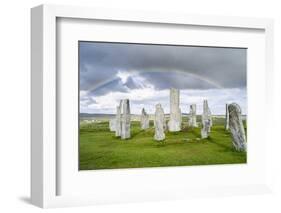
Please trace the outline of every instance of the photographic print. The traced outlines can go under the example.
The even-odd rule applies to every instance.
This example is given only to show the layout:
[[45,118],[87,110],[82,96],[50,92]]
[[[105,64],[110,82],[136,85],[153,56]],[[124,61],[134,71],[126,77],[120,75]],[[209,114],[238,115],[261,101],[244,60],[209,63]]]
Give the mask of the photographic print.
[[155,44],[121,43],[108,42],[78,41],[79,65],[79,166],[79,170],[88,170],[155,167],[208,165],[221,164],[241,164],[247,162],[247,52],[247,48],[194,46]]

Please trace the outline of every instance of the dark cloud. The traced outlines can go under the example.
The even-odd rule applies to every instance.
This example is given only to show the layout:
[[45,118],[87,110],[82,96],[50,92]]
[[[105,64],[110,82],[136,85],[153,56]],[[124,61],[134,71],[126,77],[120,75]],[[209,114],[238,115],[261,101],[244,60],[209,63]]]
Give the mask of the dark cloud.
[[[147,45],[108,43],[80,42],[80,88],[83,90],[89,90],[98,95],[103,95],[110,91],[119,91],[126,92],[127,89],[133,89],[141,86],[135,81],[133,76],[128,78],[125,83],[116,77],[118,71],[134,71],[144,78],[156,88],[160,90],[175,87],[182,89],[208,89],[217,87],[230,88],[240,88],[246,86],[246,49],[201,47],[181,46]],[[108,79],[113,79],[112,82],[106,83]]]

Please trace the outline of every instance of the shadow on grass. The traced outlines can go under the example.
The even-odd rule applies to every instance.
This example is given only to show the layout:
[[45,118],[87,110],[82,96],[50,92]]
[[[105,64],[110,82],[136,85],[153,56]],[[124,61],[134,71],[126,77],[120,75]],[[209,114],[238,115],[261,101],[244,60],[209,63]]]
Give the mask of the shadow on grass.
[[131,136],[132,139],[142,134],[145,136],[150,136],[154,134],[154,128],[150,127],[150,128],[143,130],[139,129],[141,130],[136,131],[132,131]]
[[211,143],[216,145],[222,148],[223,148],[224,153],[226,151],[232,151],[230,152],[237,151],[232,147],[230,147],[224,144],[219,143],[214,140],[210,135],[208,138],[209,143],[210,141]]
[[190,133],[194,135],[196,138],[200,138],[201,140],[201,136],[200,129],[196,128],[191,128],[190,131]]
[[161,141],[155,141],[156,144],[155,145],[156,148],[162,148],[166,147],[167,144],[165,140],[163,141],[159,142]]

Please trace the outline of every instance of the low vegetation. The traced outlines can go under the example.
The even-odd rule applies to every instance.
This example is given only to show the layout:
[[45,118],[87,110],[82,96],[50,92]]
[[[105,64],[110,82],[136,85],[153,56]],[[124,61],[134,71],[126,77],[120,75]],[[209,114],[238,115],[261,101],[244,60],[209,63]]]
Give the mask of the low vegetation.
[[109,131],[108,122],[104,122],[94,123],[90,125],[80,125],[80,145],[79,160],[80,170],[106,169],[123,168],[163,167],[164,166],[184,166],[199,165],[222,164],[231,164],[246,163],[246,153],[240,152],[236,152],[232,146],[231,137],[230,133],[224,130],[224,123],[222,118],[215,118],[213,122],[214,124],[209,138],[202,140],[200,136],[200,128],[189,128],[184,121],[182,131],[174,133],[166,132],[166,138],[164,142],[156,142],[153,138],[154,134],[153,123],[150,124],[151,128],[141,131],[139,122],[133,121],[131,127],[131,138],[126,140],[122,140],[116,137],[114,133]]

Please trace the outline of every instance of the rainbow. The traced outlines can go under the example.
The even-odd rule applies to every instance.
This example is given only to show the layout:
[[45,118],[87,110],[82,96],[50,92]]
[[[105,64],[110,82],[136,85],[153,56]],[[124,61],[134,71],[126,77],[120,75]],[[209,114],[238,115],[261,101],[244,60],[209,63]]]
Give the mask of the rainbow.
[[[198,75],[193,72],[181,70],[174,70],[173,73],[180,73],[180,74],[185,76],[194,78],[207,83],[213,86],[218,89],[222,89],[223,87],[217,83],[209,79],[202,76]],[[89,91],[93,91],[98,90],[98,89],[103,87],[119,79],[118,75],[113,77],[99,83],[94,85],[87,90]],[[150,73],[167,72],[172,72],[170,71],[157,71],[153,70],[155,71],[145,71]],[[138,76],[139,74],[139,72],[131,72],[133,73],[129,76],[131,77]]]

